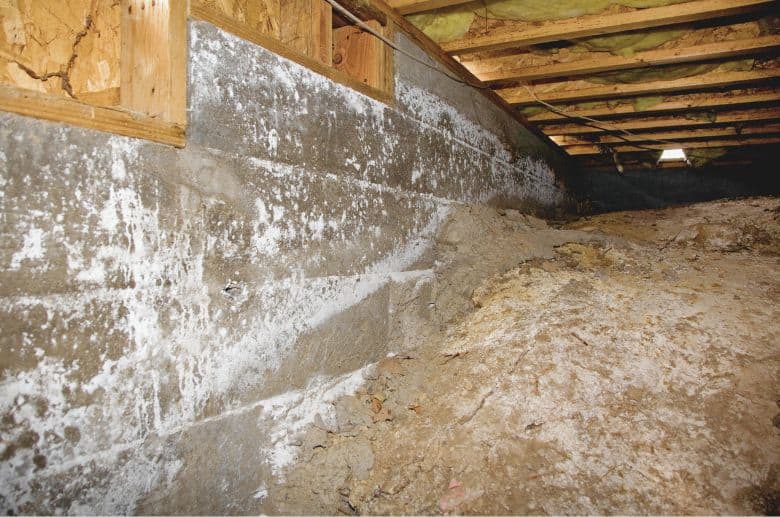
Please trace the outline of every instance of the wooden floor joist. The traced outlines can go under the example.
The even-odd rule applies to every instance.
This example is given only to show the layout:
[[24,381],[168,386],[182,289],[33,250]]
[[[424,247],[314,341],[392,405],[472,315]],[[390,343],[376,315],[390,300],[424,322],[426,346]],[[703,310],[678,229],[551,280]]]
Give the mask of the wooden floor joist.
[[629,57],[620,56],[602,52],[592,52],[584,53],[583,57],[574,61],[565,63],[554,63],[554,57],[550,58],[551,63],[543,66],[515,68],[475,74],[483,81],[487,83],[514,81],[533,81],[592,74],[610,71],[622,70],[653,65],[664,65],[686,63],[705,60],[727,59],[741,56],[774,51],[780,48],[780,35],[771,35],[748,39],[713,43],[680,48],[655,50],[638,53]]
[[[659,103],[638,111],[629,99],[622,102],[611,102],[602,106],[581,108],[574,106],[562,105],[558,107],[572,116],[598,117],[637,116],[646,117],[648,114],[689,110],[698,110],[734,106],[775,102],[780,104],[780,90],[772,88],[763,90],[739,91],[726,93],[720,92],[713,92],[667,96]],[[537,114],[526,117],[531,122],[541,122],[565,120],[566,116],[546,110]]]
[[638,142],[648,142],[662,140],[672,140],[679,142],[693,139],[710,138],[752,136],[775,134],[780,134],[780,124],[765,124],[761,125],[737,128],[732,126],[728,127],[677,130],[662,132],[640,133],[630,137],[622,137],[611,135],[599,136],[596,141],[586,138],[569,135],[551,136],[551,139],[559,145],[566,147],[576,145],[586,145],[616,143],[626,143],[625,138]]
[[530,87],[531,91],[524,86],[496,90],[508,103],[516,105],[529,105],[537,103],[537,98],[546,102],[581,102],[601,99],[643,95],[656,95],[673,92],[688,91],[744,85],[753,85],[759,81],[780,78],[780,67],[747,71],[725,72],[717,70],[703,74],[674,80],[624,84],[595,85],[584,81],[571,81],[552,83]]
[[[739,139],[717,140],[685,143],[684,149],[697,149],[765,145],[773,145],[780,144],[780,136],[768,137]],[[646,152],[650,150],[674,149],[680,146],[677,144],[643,144],[643,148],[631,145],[625,145],[609,146],[612,150],[619,153]],[[569,146],[565,149],[572,156],[585,155],[603,154],[602,148],[596,145]]]
[[487,50],[525,47],[538,44],[586,37],[697,21],[735,15],[774,5],[776,0],[699,0],[675,5],[635,10],[625,13],[587,16],[543,23],[539,25],[525,24],[523,31],[512,24],[491,30],[486,34],[471,36],[440,45],[444,50],[454,55]]
[[[632,162],[626,163],[621,161],[624,172],[631,171],[635,172],[646,171],[656,171],[660,169],[689,169],[692,167],[685,162],[669,162],[658,165],[650,164],[646,162]],[[581,165],[591,171],[595,172],[610,173],[614,174],[616,170],[614,162],[611,156],[607,157],[607,160],[592,160],[594,155],[583,155],[579,157]],[[749,160],[727,160],[717,159],[706,164],[706,170],[713,168],[724,169],[750,166],[753,162]]]
[[[780,106],[772,108],[728,111],[717,114],[717,119],[711,120],[704,118],[690,118],[683,115],[666,117],[653,117],[624,120],[614,123],[604,125],[613,130],[643,130],[664,128],[704,126],[713,124],[746,123],[774,120],[780,120]],[[604,130],[577,123],[568,123],[566,124],[548,124],[540,127],[549,135],[564,135],[597,133],[604,132]]]

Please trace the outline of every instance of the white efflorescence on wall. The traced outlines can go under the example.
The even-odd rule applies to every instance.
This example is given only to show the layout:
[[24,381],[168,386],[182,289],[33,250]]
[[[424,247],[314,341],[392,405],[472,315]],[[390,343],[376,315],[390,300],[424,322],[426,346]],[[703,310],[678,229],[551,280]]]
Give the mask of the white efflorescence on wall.
[[[403,114],[203,23],[191,24],[189,146],[182,150],[4,115],[0,127],[0,188],[4,234],[15,236],[0,253],[5,362],[0,381],[0,414],[13,423],[0,427],[0,505],[37,512],[128,513],[152,490],[169,485],[186,465],[175,447],[176,438],[199,426],[259,411],[267,442],[255,444],[277,477],[295,456],[287,441],[317,414],[326,419],[331,401],[361,385],[362,363],[334,378],[317,371],[297,373],[309,381],[292,385],[278,373],[299,361],[298,340],[366,302],[393,283],[432,281],[432,265],[424,259],[454,203],[487,202],[496,195],[533,199],[540,205],[555,206],[563,198],[550,167],[541,159],[512,155],[500,139],[434,95],[409,85],[397,85]],[[386,351],[379,335],[376,351],[350,350],[352,335],[343,342],[322,343],[348,356],[361,353],[376,360]],[[47,139],[46,150],[29,142]]]

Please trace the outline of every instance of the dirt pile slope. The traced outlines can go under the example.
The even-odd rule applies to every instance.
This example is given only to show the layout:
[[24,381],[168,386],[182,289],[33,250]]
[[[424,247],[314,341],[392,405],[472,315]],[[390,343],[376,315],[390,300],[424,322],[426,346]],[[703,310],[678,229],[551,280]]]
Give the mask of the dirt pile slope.
[[[420,332],[406,351],[385,359],[368,373],[362,390],[335,403],[336,425],[319,422],[300,437],[300,460],[258,504],[262,511],[305,513],[743,513],[778,511],[780,488],[780,322],[780,200],[754,199],[658,211],[611,214],[578,221],[561,231],[519,214],[457,214],[441,239],[438,304],[449,298],[454,305],[442,311],[441,334]],[[475,288],[468,283],[479,267],[506,271]],[[484,228],[509,224],[493,237]],[[468,313],[466,293],[477,310]]]

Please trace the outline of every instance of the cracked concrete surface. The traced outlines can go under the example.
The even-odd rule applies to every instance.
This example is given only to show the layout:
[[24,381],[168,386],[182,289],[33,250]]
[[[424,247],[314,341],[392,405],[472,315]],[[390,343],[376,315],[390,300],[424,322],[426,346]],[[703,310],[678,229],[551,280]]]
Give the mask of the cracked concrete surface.
[[[562,230],[522,224],[513,229],[516,246],[507,248],[508,239],[489,247],[490,231],[516,214],[479,215],[487,238],[477,244],[486,260],[514,252],[521,264],[479,286],[471,295],[476,311],[444,326],[442,337],[429,336],[416,349],[385,358],[366,376],[366,385],[355,395],[333,403],[341,424],[336,428],[312,427],[301,437],[298,463],[280,481],[258,497],[263,512],[316,513],[658,514],[777,513],[780,494],[780,437],[776,424],[780,401],[780,309],[780,201],[762,198],[649,212],[618,213],[577,221]],[[535,242],[554,242],[557,233],[562,240],[551,256],[529,254],[522,237],[538,236]],[[455,216],[441,240],[458,248],[456,227],[470,224]]]

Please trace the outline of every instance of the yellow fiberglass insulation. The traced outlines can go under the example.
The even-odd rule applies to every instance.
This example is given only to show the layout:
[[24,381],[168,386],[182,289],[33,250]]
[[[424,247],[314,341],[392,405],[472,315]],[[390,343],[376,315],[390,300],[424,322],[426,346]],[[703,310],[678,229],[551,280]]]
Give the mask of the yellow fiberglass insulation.
[[[643,97],[638,97],[625,101],[621,100],[609,101],[595,101],[556,106],[558,109],[565,112],[570,112],[572,116],[576,116],[580,112],[596,109],[609,108],[613,109],[622,104],[627,103],[631,104],[636,112],[646,111],[663,102],[664,98],[661,96],[647,96]],[[526,106],[517,110],[526,117],[530,117],[549,110],[542,106],[533,105],[535,106]]]
[[578,40],[575,48],[593,51],[606,51],[627,57],[633,56],[637,52],[654,49],[669,41],[676,40],[684,35],[689,31],[683,30],[654,30],[652,31],[639,31],[607,36],[599,36]]
[[465,35],[473,22],[475,15],[493,19],[514,20],[534,22],[557,20],[586,15],[598,14],[614,4],[634,8],[648,8],[681,3],[690,0],[486,0],[463,4],[458,6],[440,9],[424,13],[406,16],[411,22],[435,41],[440,42],[452,41]]
[[660,96],[649,96],[647,97],[639,97],[635,98],[631,101],[636,112],[646,111],[663,102],[664,98]]
[[636,69],[614,72],[610,72],[587,77],[586,81],[599,84],[610,84],[621,83],[625,84],[657,81],[662,80],[674,80],[706,73],[718,69],[722,71],[743,71],[752,69],[754,65],[754,60],[746,60],[732,61],[719,64],[715,63],[671,65]]
[[723,148],[706,148],[704,149],[693,149],[686,151],[686,156],[690,164],[694,167],[702,167],[723,156],[727,153],[727,150]]
[[681,3],[690,0],[487,0],[484,5],[485,18],[516,20],[534,22],[566,19],[586,15],[598,14],[612,5],[621,5],[626,7],[639,8],[655,7]]
[[439,42],[446,42],[461,38],[467,33],[474,19],[475,15],[474,11],[459,8],[449,10],[453,12],[413,14],[406,17],[409,21],[433,40]]

